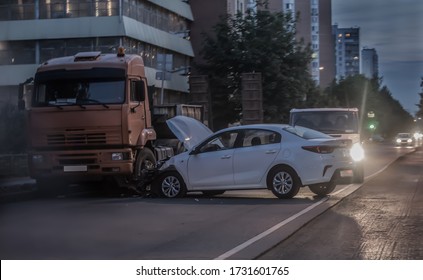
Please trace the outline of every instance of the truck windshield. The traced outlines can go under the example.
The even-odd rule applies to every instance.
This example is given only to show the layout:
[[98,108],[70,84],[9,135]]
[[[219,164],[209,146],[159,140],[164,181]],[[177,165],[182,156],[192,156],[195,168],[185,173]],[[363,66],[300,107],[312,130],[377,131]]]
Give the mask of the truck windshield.
[[301,126],[313,129],[324,133],[331,134],[335,133],[344,134],[358,134],[358,117],[357,112],[351,111],[311,111],[305,112],[292,112],[291,117],[290,124],[294,126]]
[[107,104],[123,104],[125,97],[125,82],[123,79],[115,80],[105,79],[85,80],[67,80],[59,80],[43,81],[35,84],[34,96],[33,101],[33,106],[38,107],[51,106],[84,105]]

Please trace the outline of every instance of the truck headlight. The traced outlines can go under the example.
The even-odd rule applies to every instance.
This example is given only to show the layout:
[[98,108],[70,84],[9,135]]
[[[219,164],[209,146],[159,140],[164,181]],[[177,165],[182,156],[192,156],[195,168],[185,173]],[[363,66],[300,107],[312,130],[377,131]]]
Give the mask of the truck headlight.
[[119,161],[124,159],[124,156],[122,152],[115,152],[117,153],[112,153],[112,155],[111,159],[114,161]]
[[350,155],[354,161],[360,161],[364,159],[364,150],[360,143],[354,143],[350,150]]

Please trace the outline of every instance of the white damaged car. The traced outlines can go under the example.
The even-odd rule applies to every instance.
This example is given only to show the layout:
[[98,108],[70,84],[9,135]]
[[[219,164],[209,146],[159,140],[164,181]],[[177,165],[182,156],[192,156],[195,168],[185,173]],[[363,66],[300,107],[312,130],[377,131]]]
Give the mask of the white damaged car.
[[347,139],[337,139],[317,131],[302,127],[277,124],[262,124],[238,126],[224,129],[214,133],[203,124],[192,118],[177,116],[167,121],[169,127],[178,138],[185,145],[186,151],[172,157],[161,166],[152,186],[154,191],[161,196],[169,198],[182,197],[188,192],[202,192],[207,195],[221,194],[228,190],[269,189],[277,197],[283,199],[294,197],[302,186],[307,186],[315,193],[319,195],[325,195],[333,191],[336,184],[350,182],[354,165],[350,154],[351,140]]

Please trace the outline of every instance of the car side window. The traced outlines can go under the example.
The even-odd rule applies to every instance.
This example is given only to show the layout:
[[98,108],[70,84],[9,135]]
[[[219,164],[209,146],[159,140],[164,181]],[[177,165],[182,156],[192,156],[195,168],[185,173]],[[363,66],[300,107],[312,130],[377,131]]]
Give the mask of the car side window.
[[272,144],[281,142],[281,135],[278,133],[273,131],[265,130],[246,130],[244,133],[244,137],[242,143],[242,147],[248,147],[255,146]]
[[215,136],[206,143],[200,147],[199,152],[200,150],[200,153],[216,151],[223,150],[231,149],[234,148],[234,144],[238,134],[239,133],[232,131],[228,132],[225,132]]

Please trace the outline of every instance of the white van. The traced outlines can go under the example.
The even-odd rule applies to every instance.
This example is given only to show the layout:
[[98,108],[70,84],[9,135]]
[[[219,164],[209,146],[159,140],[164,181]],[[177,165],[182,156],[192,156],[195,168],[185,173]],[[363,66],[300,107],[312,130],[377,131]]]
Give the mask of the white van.
[[363,161],[364,157],[364,150],[362,147],[360,139],[360,122],[359,113],[357,108],[307,108],[303,109],[292,109],[290,112],[290,120],[289,122],[291,126],[301,126],[313,129],[324,133],[336,138],[351,139],[353,143],[350,154],[356,165],[353,176],[352,183],[362,183],[364,180]]

